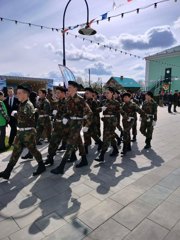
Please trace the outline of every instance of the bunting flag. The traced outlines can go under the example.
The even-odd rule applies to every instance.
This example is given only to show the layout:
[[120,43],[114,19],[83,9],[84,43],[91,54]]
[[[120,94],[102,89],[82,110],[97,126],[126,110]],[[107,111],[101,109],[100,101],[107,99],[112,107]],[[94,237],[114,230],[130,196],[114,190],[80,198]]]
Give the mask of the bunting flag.
[[108,12],[105,13],[101,15],[101,20],[103,20],[107,19],[108,13]]
[[72,71],[68,68],[67,67],[60,64],[58,64],[59,68],[61,72],[64,85],[64,87],[66,87],[67,89],[68,85],[68,81],[76,81],[76,79]]

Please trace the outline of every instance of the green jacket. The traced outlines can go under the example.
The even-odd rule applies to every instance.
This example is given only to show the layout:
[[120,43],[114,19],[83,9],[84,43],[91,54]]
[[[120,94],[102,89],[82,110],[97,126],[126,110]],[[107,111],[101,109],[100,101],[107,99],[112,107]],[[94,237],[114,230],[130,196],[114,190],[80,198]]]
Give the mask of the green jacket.
[[6,125],[9,120],[8,113],[7,115],[7,110],[5,105],[1,100],[0,103],[0,127],[5,126],[6,126]]

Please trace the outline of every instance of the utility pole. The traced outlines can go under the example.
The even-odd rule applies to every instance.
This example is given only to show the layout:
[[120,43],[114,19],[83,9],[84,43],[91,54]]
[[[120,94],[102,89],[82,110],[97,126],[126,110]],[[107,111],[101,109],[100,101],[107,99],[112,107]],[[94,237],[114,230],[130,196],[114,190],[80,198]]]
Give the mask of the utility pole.
[[91,87],[91,83],[90,74],[90,69],[88,69],[89,79],[89,87]]

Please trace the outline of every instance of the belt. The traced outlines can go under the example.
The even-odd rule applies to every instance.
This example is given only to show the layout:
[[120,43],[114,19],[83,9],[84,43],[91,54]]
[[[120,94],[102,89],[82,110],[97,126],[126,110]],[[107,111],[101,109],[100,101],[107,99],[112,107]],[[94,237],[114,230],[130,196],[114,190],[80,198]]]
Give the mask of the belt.
[[83,118],[77,117],[70,117],[71,120],[83,120]]
[[33,127],[28,127],[26,128],[19,128],[16,130],[21,131],[26,131],[34,129]]
[[40,119],[42,117],[48,117],[50,115],[45,114],[47,115],[39,115]]
[[62,122],[62,120],[58,119],[54,120],[57,122]]
[[115,115],[103,115],[103,117],[115,117]]

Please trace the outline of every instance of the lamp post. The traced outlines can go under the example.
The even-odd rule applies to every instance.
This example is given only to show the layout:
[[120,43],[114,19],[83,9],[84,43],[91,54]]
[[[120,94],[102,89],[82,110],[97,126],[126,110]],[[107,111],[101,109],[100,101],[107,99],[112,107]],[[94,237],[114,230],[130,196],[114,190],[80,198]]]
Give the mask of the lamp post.
[[[96,31],[89,26],[89,7],[87,1],[88,0],[84,0],[85,4],[86,4],[87,14],[87,19],[85,28],[80,29],[79,32],[80,34],[85,35],[92,35],[96,34]],[[63,15],[63,30],[62,28],[63,34],[63,66],[66,66],[66,61],[65,46],[65,21],[66,11],[69,5],[72,0],[69,0],[65,7]]]

